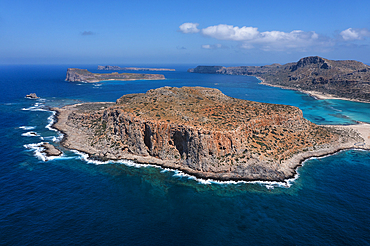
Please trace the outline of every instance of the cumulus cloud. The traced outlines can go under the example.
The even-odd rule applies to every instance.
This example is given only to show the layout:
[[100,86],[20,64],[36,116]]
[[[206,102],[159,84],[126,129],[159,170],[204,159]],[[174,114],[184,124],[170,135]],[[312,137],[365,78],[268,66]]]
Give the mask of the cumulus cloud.
[[249,40],[253,39],[257,37],[259,33],[257,29],[258,28],[250,27],[245,27],[245,26],[241,28],[228,25],[221,24],[216,26],[212,26],[205,28],[201,31],[203,35],[211,37],[222,40],[234,40],[236,41]]
[[[270,31],[260,32],[257,27],[249,27],[245,26],[241,27],[231,25],[221,24],[207,27],[202,29],[198,29],[198,24],[190,23],[185,23],[180,26],[180,30],[189,30],[182,33],[199,32],[204,36],[214,38],[218,40],[230,40],[239,42],[239,47],[246,49],[259,48],[263,50],[275,50],[298,49],[302,51],[309,47],[328,46],[333,45],[332,41],[325,37],[319,35],[313,31],[306,32],[301,30],[294,30],[290,32],[275,31]],[[205,45],[201,47],[205,49],[218,48],[215,47]],[[189,31],[191,30],[197,30],[195,31]]]
[[182,33],[198,33],[200,30],[197,28],[199,24],[197,23],[185,23],[181,25],[180,24],[179,28]]
[[348,28],[340,33],[341,37],[346,41],[361,40],[365,38],[370,36],[370,31],[366,29],[358,29]]
[[211,44],[208,44],[200,46],[204,49],[226,49],[230,47],[221,44],[217,44],[209,45]]
[[84,36],[94,35],[95,33],[91,31],[84,31],[80,34]]

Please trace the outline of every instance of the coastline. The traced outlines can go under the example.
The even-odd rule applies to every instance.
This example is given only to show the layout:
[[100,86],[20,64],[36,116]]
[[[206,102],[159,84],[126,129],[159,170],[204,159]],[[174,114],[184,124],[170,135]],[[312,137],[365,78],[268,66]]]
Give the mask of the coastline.
[[343,100],[357,102],[366,103],[370,103],[370,102],[356,99],[352,99],[340,97],[330,94],[325,94],[320,92],[314,91],[310,91],[299,89],[294,88],[285,86],[270,84],[266,82],[265,81],[263,78],[257,76],[253,76],[260,80],[260,84],[272,87],[274,87],[291,90],[298,91],[302,93],[306,94],[318,100]]
[[324,147],[320,149],[296,153],[292,157],[281,163],[283,167],[278,166],[284,171],[284,177],[276,179],[252,178],[239,176],[232,173],[220,173],[206,172],[192,169],[186,166],[181,165],[171,160],[164,160],[151,156],[143,156],[127,153],[123,153],[119,158],[109,154],[102,156],[98,155],[98,151],[90,145],[85,140],[89,138],[89,135],[79,129],[72,127],[67,124],[69,114],[72,112],[75,105],[71,105],[61,108],[54,108],[51,110],[56,111],[54,123],[52,127],[62,132],[64,136],[60,144],[67,149],[76,150],[80,152],[85,153],[89,156],[89,159],[103,161],[114,160],[112,161],[126,160],[130,160],[136,163],[146,165],[152,165],[173,170],[178,170],[188,175],[191,175],[198,179],[220,181],[220,182],[233,181],[237,182],[241,181],[246,182],[286,182],[297,176],[297,170],[307,159],[321,157],[337,153],[344,150],[357,149],[370,150],[370,124],[362,123],[355,125],[349,125],[345,126],[339,125],[324,126],[327,127],[358,134],[364,140],[357,142],[353,141]]
[[161,78],[147,79],[142,78],[138,79],[109,79],[99,80],[83,81],[70,81],[68,82],[73,82],[90,83],[98,83],[104,81],[130,81],[147,80],[164,80],[167,78]]

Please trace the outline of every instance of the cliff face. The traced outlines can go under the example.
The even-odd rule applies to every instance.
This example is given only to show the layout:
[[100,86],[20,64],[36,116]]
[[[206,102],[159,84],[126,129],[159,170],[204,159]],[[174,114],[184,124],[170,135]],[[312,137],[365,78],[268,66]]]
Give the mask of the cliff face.
[[[230,98],[215,89],[203,88],[174,88],[167,87],[149,91],[145,94],[136,94],[126,95],[117,100],[116,105],[84,104],[59,110],[66,120],[55,126],[69,135],[64,143],[66,147],[80,150],[102,159],[130,159],[145,163],[151,163],[167,167],[179,169],[197,176],[222,180],[282,180],[293,175],[295,167],[299,164],[299,160],[317,150],[332,151],[332,146],[355,141],[356,137],[313,124],[302,117],[302,112],[297,108],[289,106],[259,103]],[[306,154],[297,157],[302,152]]]
[[110,74],[106,73],[101,74],[99,73],[92,73],[85,69],[72,68],[68,68],[67,71],[66,77],[66,81],[75,82],[86,82],[90,83],[97,82],[105,80],[158,80],[165,79],[164,75],[158,74],[149,74],[127,73],[119,73],[115,72]]
[[264,80],[267,84],[283,86],[288,88],[304,90],[330,94],[344,98],[361,100],[370,102],[370,66],[364,64],[360,62],[347,60],[348,61],[335,61],[322,58],[317,56],[307,57],[301,59],[295,63],[289,63],[284,65],[274,64],[267,66],[255,66],[223,67],[216,69],[212,66],[207,68],[197,69],[187,71],[202,73],[203,70],[212,71],[219,74],[242,75],[258,76]]

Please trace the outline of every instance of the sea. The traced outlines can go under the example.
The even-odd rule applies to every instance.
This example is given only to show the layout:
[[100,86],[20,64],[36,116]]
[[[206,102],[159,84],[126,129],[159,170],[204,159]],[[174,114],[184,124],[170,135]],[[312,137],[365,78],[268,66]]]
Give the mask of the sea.
[[[126,93],[143,93],[150,89],[166,86],[199,86],[217,88],[228,96],[248,100],[297,106],[302,110],[305,118],[317,124],[355,124],[359,121],[370,123],[370,104],[339,100],[318,100],[300,92],[261,85],[256,77],[187,73],[187,69],[195,65],[151,65],[150,67],[176,68],[175,72],[157,72],[165,75],[166,80],[148,81],[104,81],[92,84],[65,81],[67,67],[85,68],[92,72],[111,72],[98,70],[96,65],[0,65],[0,245],[370,245],[370,152],[356,149],[339,152],[333,155],[306,160],[294,179],[283,182],[217,182],[213,180],[200,180],[175,170],[163,169],[149,165],[140,165],[131,161],[101,162],[89,160],[85,154],[63,148],[59,143],[64,135],[52,128],[55,113],[49,108],[84,102],[114,101]],[[63,156],[50,158],[43,155],[40,146],[42,142],[48,142],[63,150]],[[26,99],[26,95],[35,92],[40,99]]]

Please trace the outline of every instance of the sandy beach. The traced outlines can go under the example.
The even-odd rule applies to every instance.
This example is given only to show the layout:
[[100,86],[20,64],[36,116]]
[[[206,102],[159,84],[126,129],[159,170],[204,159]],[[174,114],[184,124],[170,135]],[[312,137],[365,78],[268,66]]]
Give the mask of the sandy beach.
[[283,86],[266,83],[264,79],[260,77],[255,77],[261,81],[260,84],[269,86],[274,87],[285,89],[298,91],[309,95],[316,99],[321,100],[333,99],[338,100],[344,100],[356,102],[366,103],[370,103],[370,102],[353,99],[345,98],[336,96],[331,94],[323,93],[315,91],[310,91]]

